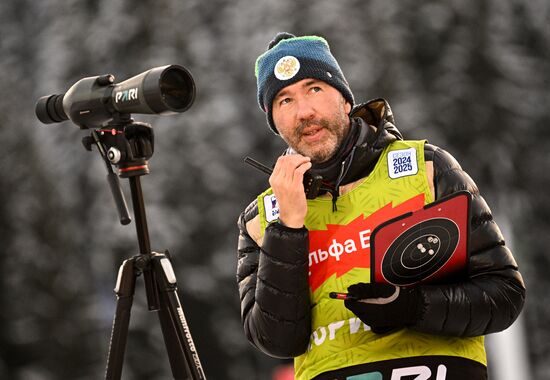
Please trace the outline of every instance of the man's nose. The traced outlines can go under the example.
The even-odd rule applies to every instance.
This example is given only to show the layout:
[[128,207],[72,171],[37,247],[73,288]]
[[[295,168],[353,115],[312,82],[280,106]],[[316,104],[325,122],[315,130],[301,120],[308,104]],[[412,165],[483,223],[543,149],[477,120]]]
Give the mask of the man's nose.
[[312,104],[308,101],[304,99],[298,101],[298,111],[297,113],[298,119],[303,120],[308,120],[314,117],[316,111]]

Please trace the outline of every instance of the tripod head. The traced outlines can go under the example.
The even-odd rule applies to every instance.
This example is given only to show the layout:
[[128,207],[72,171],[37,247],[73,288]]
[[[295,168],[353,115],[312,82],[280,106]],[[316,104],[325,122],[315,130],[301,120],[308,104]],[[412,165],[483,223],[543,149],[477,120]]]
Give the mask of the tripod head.
[[154,150],[154,137],[153,128],[147,123],[136,122],[131,118],[129,114],[119,114],[114,117],[112,121],[102,128],[97,130],[92,130],[91,135],[84,137],[82,141],[85,148],[90,151],[95,143],[106,163],[117,166],[119,170],[119,176],[123,178],[148,174],[149,170],[147,164],[147,160],[152,157]]
[[[90,136],[83,137],[82,142],[86,150],[91,151],[94,144],[96,146],[105,164],[108,173],[107,177],[122,225],[130,224],[131,220],[126,202],[117,177],[136,179],[132,184],[137,181],[138,177],[149,173],[148,160],[154,153],[154,136],[152,127],[146,123],[136,122],[127,114],[116,114],[111,121],[101,129],[92,130]],[[118,166],[118,176],[113,172],[112,165]],[[135,196],[141,198],[141,190]]]

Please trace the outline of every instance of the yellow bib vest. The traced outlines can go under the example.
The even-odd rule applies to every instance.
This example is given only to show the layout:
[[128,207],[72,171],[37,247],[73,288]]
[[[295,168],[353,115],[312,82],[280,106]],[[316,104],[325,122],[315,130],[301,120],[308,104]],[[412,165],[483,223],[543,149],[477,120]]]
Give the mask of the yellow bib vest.
[[[321,373],[346,367],[385,360],[419,356],[436,355],[456,356],[471,359],[486,365],[486,359],[483,337],[464,338],[432,335],[421,333],[405,328],[389,334],[375,334],[338,300],[329,298],[329,292],[345,292],[348,286],[360,282],[370,283],[370,235],[376,226],[387,220],[410,211],[416,210],[433,201],[427,177],[424,156],[424,141],[395,141],[383,151],[377,164],[369,176],[356,183],[352,189],[337,198],[337,211],[333,211],[331,197],[321,197],[308,201],[308,213],[304,224],[309,229],[309,277],[312,321],[310,345],[307,352],[295,358],[295,376],[297,380],[310,379]],[[277,220],[278,208],[272,192],[270,188],[257,198],[262,234],[269,223]]]

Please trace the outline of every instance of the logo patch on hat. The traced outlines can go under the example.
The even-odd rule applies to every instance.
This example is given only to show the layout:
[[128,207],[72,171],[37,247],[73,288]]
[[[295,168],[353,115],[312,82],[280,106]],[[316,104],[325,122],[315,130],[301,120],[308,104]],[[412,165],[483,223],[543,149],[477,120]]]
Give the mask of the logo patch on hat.
[[300,63],[296,57],[292,56],[285,56],[280,59],[276,64],[274,69],[274,73],[277,79],[282,80],[286,80],[290,79],[295,76],[298,72],[300,68]]

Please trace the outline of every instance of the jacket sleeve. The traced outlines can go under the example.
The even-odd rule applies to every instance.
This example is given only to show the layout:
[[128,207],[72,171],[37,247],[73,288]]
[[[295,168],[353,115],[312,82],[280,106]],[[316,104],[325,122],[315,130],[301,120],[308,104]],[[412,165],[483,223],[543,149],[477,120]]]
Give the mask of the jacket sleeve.
[[460,283],[441,285],[421,285],[419,289],[424,303],[423,314],[413,328],[419,331],[437,334],[460,336],[477,336],[504,330],[512,324],[522,309],[525,297],[525,287],[512,253],[506,245],[499,228],[493,219],[491,211],[474,182],[451,155],[443,150],[432,145],[426,145],[426,160],[433,159],[434,169],[434,181],[436,200],[461,190],[467,190],[472,194],[470,228],[470,247],[467,279]]
[[261,247],[255,242],[247,231],[247,223],[257,215],[257,206],[254,201],[241,215],[238,222],[239,230],[237,276],[241,306],[241,318],[247,339],[260,350],[273,357],[290,358],[304,353],[308,347],[310,335],[310,309],[308,275],[308,254],[309,244],[307,228],[295,229],[286,227],[278,223],[270,224],[266,229]]

